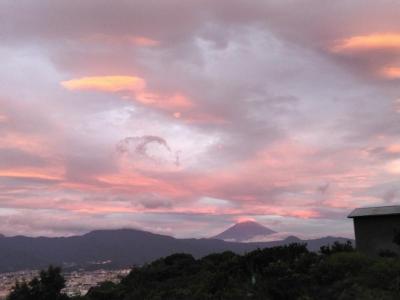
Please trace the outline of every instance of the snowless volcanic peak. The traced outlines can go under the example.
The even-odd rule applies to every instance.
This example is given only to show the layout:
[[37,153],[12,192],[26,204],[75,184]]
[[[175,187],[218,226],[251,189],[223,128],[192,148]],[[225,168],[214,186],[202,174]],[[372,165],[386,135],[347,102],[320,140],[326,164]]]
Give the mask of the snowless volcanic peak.
[[246,222],[241,222],[234,225],[223,232],[213,237],[215,239],[219,239],[227,241],[243,242],[245,241],[254,240],[260,237],[261,240],[263,236],[272,234],[276,232],[256,222],[252,221],[244,221]]

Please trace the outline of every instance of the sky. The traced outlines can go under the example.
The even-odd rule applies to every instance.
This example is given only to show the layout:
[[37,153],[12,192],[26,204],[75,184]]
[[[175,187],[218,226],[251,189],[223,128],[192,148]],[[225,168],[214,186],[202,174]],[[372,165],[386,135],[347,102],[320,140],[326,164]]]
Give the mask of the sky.
[[400,2],[392,0],[354,0],[332,1],[306,0],[62,0],[14,1],[0,1],[0,232],[6,235],[67,236],[105,228],[138,228],[177,237],[210,237],[239,221],[254,220],[276,231],[308,238],[323,236],[353,236],[352,221],[346,218],[353,208],[363,206],[396,205],[400,199]]

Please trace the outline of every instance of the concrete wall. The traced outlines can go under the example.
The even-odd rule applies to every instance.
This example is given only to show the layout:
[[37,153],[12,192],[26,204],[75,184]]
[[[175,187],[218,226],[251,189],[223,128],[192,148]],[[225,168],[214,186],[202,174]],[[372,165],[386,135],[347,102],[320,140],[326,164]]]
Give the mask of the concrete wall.
[[361,252],[371,255],[378,255],[381,250],[389,250],[400,254],[400,246],[393,243],[393,238],[396,230],[400,231],[400,215],[378,216],[360,217],[354,218],[354,222],[356,242],[356,248]]

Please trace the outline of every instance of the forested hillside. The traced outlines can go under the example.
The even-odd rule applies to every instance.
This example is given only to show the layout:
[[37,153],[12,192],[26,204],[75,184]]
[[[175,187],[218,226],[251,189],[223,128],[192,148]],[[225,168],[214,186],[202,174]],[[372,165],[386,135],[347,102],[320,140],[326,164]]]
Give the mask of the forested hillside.
[[[318,253],[309,251],[303,243],[256,250],[244,255],[239,255],[229,252],[209,255],[198,260],[187,254],[175,254],[135,269],[118,284],[105,282],[90,290],[86,296],[73,299],[79,300],[211,300],[269,299],[273,300],[312,299],[352,300],[357,299],[400,299],[400,259],[386,252],[386,257],[370,258],[355,251],[350,243],[344,244],[337,243],[329,247],[322,247]],[[8,300],[35,300],[68,299],[61,291],[58,277],[54,276],[57,280],[49,280],[47,273],[54,273],[54,269],[41,274],[42,279],[24,286],[18,285]],[[59,291],[50,298],[37,294],[33,297],[29,294],[40,286],[43,291],[57,291],[47,282],[56,282]],[[41,285],[37,282],[47,283]]]

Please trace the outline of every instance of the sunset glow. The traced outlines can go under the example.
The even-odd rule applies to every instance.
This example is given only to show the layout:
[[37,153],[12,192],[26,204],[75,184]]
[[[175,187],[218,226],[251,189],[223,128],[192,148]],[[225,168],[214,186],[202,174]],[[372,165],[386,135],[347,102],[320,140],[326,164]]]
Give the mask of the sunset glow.
[[382,75],[387,78],[392,79],[400,79],[400,67],[385,67],[382,71]]
[[159,46],[160,44],[160,42],[146,37],[142,37],[138,36],[140,37],[135,37],[131,38],[134,44],[141,46],[148,47],[152,47]]
[[396,154],[400,154],[400,144],[396,144],[389,146],[387,149],[388,152],[391,153]]
[[96,76],[94,77],[85,77],[61,82],[62,86],[70,90],[91,90],[107,92],[134,91],[143,91],[146,85],[144,80],[138,77],[126,76]]
[[187,1],[174,5],[169,1],[114,1],[110,4],[92,0],[81,2],[61,1],[3,1],[0,5],[2,19],[0,53],[3,60],[0,72],[0,212],[4,222],[0,222],[0,234],[13,235],[25,230],[31,235],[74,235],[100,228],[143,228],[179,237],[212,237],[234,223],[249,220],[258,222],[277,232],[288,232],[303,236],[353,236],[353,226],[347,216],[354,207],[392,205],[400,201],[400,29],[399,6],[392,1],[341,2],[304,1]]
[[356,36],[341,40],[333,49],[335,52],[352,51],[363,51],[385,49],[389,49],[400,50],[400,34],[394,33],[384,33],[382,34],[376,34]]
[[187,109],[193,106],[192,102],[183,95],[179,93],[175,93],[171,95],[158,93],[147,89],[145,80],[141,78],[132,76],[96,76],[92,77],[87,77],[65,81],[61,81],[61,85],[68,90],[81,90],[114,93],[125,93],[124,99],[136,101],[147,106],[150,106],[169,111],[179,109]]

